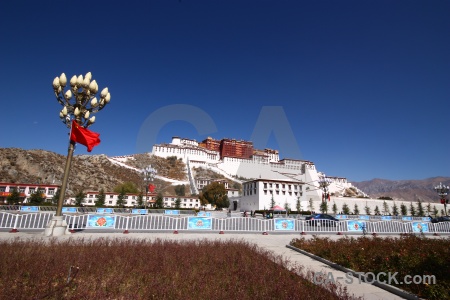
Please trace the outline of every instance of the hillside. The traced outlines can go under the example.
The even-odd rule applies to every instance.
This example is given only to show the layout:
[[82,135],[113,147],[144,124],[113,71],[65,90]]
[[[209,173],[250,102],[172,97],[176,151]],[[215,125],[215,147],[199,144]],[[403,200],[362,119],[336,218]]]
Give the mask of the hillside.
[[418,199],[429,202],[439,202],[439,197],[433,188],[441,182],[446,185],[450,185],[450,177],[434,177],[421,180],[397,180],[397,181],[382,179],[375,179],[368,181],[356,182],[352,182],[353,185],[370,195],[371,198],[376,198],[384,196],[387,196],[395,199],[407,201],[417,201]]
[[[42,150],[26,150],[15,148],[0,148],[0,182],[53,184],[60,185],[62,180],[66,160],[66,156],[61,155],[53,152]],[[110,161],[106,155],[74,155],[68,183],[68,188],[67,192],[69,196],[74,196],[79,190],[88,191],[98,191],[102,188],[106,191],[113,191],[114,187],[125,182],[132,182],[139,187],[143,187],[144,184],[141,173],[133,169],[115,164]],[[166,175],[173,178],[180,179],[185,178],[184,166],[177,162],[165,162],[165,159],[156,158],[150,161],[158,171],[158,175]],[[166,182],[155,178],[154,182],[157,188],[157,191],[161,191],[165,194],[174,194],[173,188],[170,182]]]
[[[186,166],[181,160],[174,157],[163,158],[144,154],[136,154],[124,164],[113,163],[106,155],[74,155],[68,187],[68,195],[72,196],[82,189],[84,191],[97,191],[102,188],[106,191],[113,191],[114,187],[124,182],[132,182],[139,187],[144,187],[142,174],[135,169],[141,169],[150,164],[158,171],[158,177],[154,180],[157,190],[166,195],[175,195],[173,182],[187,182]],[[49,151],[41,150],[26,150],[15,148],[0,148],[0,181],[5,182],[55,184],[61,184],[66,157]],[[438,202],[439,198],[433,187],[441,182],[446,185],[450,185],[450,177],[436,177],[420,180],[400,180],[396,181],[383,179],[376,179],[360,182],[351,183],[374,199],[383,196],[405,201],[416,201],[420,199],[427,202]],[[219,178],[224,179],[222,175],[200,168],[195,168],[194,173],[195,177]],[[229,181],[232,188],[241,188],[236,183]],[[186,186],[186,195],[189,195],[189,187]]]

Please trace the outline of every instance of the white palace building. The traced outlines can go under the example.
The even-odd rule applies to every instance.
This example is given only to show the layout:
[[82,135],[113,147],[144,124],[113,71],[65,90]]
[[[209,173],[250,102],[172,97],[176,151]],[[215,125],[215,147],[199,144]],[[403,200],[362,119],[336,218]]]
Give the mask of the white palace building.
[[[278,151],[271,149],[258,150],[253,148],[253,142],[230,139],[217,140],[209,138],[201,142],[177,137],[173,137],[171,143],[153,145],[152,155],[166,158],[172,156],[182,159],[187,166],[191,189],[191,192],[197,194],[201,188],[192,176],[194,167],[206,168],[221,174],[227,178],[243,185],[242,194],[230,197],[230,202],[234,203],[234,209],[243,210],[269,209],[272,197],[277,205],[295,210],[299,200],[302,210],[306,210],[311,201],[319,203],[322,199],[322,190],[319,185],[319,181],[324,178],[324,174],[317,171],[314,162],[289,158],[280,159]],[[331,182],[327,189],[334,197],[343,196],[346,189],[353,186],[344,177],[326,177]]]

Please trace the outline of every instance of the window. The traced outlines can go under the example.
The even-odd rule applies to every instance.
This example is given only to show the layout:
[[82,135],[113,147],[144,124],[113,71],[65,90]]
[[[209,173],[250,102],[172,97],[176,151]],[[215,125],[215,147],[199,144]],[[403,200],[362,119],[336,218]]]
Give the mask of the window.
[[110,195],[109,198],[112,199],[113,197],[113,195]]
[[5,186],[0,186],[0,192],[5,192],[6,188]]
[[[19,190],[20,193],[24,193],[25,191],[25,187],[20,187]],[[54,191],[55,190],[51,190],[53,193]],[[50,194],[50,190],[49,190],[49,194]],[[53,195],[52,193],[51,195]]]
[[112,201],[107,202],[110,204],[112,204]]
[[[55,193],[54,189],[49,189],[48,191],[48,195],[54,195],[54,191]],[[20,188],[20,192],[23,192],[22,189],[23,188]]]

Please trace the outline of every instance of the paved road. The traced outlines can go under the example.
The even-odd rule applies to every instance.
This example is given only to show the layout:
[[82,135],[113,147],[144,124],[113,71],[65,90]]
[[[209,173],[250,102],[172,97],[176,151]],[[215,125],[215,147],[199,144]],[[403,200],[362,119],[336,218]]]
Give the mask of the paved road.
[[[274,234],[264,235],[260,233],[229,233],[221,234],[210,232],[207,233],[203,232],[180,232],[177,234],[170,232],[133,233],[133,232],[127,234],[121,233],[94,232],[81,231],[73,234],[57,237],[59,239],[82,238],[97,238],[101,237],[116,238],[135,238],[152,240],[156,239],[184,241],[204,239],[227,240],[243,240],[250,243],[254,243],[261,247],[269,250],[288,259],[293,264],[299,264],[304,266],[306,270],[310,270],[314,272],[322,272],[326,274],[331,273],[334,279],[340,278],[338,282],[347,288],[347,291],[355,296],[370,300],[381,299],[404,299],[373,285],[362,282],[361,284],[357,278],[350,284],[346,282],[346,273],[334,269],[329,266],[306,255],[302,254],[287,247],[292,240],[301,236],[298,234]],[[25,239],[51,239],[44,236],[41,231],[10,233],[3,230],[0,234],[0,239],[24,238]],[[332,239],[338,239],[344,237],[343,235],[320,235],[326,236]],[[308,239],[314,237],[311,235],[302,236]]]

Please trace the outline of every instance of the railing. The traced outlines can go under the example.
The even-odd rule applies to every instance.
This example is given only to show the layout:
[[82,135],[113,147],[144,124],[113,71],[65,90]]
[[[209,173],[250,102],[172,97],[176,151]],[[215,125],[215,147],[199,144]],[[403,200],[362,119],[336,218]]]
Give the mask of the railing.
[[[363,234],[363,227],[366,234],[401,234],[405,233],[450,234],[450,222],[435,223],[410,221],[406,222],[394,221],[365,221],[345,220],[337,222],[328,220],[317,220],[307,221],[289,218],[265,219],[241,217],[230,217],[224,218],[189,216],[174,216],[150,214],[146,215],[84,214],[64,214],[63,216],[70,230],[91,229],[109,229],[115,231],[127,231],[132,230],[136,232],[143,231],[184,231],[192,230],[196,231],[261,232],[299,233],[303,234],[310,233]],[[0,229],[11,229],[13,233],[19,229],[36,230],[43,230],[53,217],[54,212],[21,213],[0,212]],[[92,225],[92,218],[110,220],[110,223],[97,226]],[[208,226],[197,227],[195,222]]]

